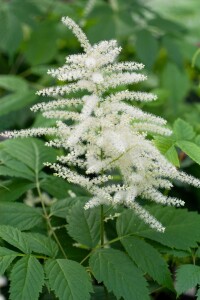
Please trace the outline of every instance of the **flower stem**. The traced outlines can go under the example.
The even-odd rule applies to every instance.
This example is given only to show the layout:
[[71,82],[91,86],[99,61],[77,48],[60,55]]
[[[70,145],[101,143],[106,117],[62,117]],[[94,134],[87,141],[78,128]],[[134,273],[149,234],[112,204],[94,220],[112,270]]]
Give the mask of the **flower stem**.
[[100,236],[101,248],[105,247],[104,246],[104,212],[103,205],[100,205]]
[[49,215],[48,214],[46,209],[45,204],[43,200],[42,194],[41,192],[38,178],[36,176],[36,186],[38,194],[40,198],[43,211],[45,219],[47,223],[47,225],[55,240],[62,253],[65,259],[66,257],[67,259],[67,256],[57,236],[51,224]]

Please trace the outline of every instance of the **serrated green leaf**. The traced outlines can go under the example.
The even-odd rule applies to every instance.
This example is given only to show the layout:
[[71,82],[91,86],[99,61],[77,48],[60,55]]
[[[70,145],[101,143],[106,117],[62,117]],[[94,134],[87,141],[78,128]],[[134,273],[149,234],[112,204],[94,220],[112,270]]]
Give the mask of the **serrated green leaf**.
[[167,159],[173,164],[178,167],[180,166],[179,157],[178,159],[178,154],[174,146],[175,142],[174,140],[168,138],[162,137],[156,137],[154,141],[154,143],[161,153],[164,154]]
[[0,199],[1,199],[6,202],[7,201],[14,201],[16,200],[27,191],[35,187],[35,184],[33,183],[29,183],[31,182],[26,180],[20,179],[12,179],[14,180],[5,181],[3,182],[3,186],[0,186]]
[[147,288],[147,283],[142,275],[141,271],[139,270],[126,254],[118,250],[116,250],[109,248],[111,249],[102,249],[95,252],[91,255],[89,263],[92,272],[97,280],[104,283],[109,292],[112,291],[117,298],[119,300],[122,296],[124,300],[145,300],[150,299]]
[[112,294],[114,293],[108,293],[104,286],[94,286],[94,294],[92,294],[91,300],[100,300],[104,299],[109,300],[116,300],[116,297]]
[[190,124],[179,118],[175,121],[173,128],[173,130],[176,140],[192,140],[194,138],[195,134],[195,133],[192,126]]
[[55,197],[58,199],[62,199],[66,198],[69,194],[68,195],[68,191],[72,191],[73,192],[78,196],[85,196],[89,194],[85,191],[85,190],[78,186],[67,182],[67,181],[61,178],[53,176],[46,176],[46,177],[41,183],[41,188],[47,192],[54,197]]
[[153,247],[149,244],[143,240],[139,239],[135,237],[128,237],[121,240],[121,241],[128,254],[131,258],[136,264],[136,265],[146,273],[147,273],[156,281],[163,286],[165,286],[171,289],[173,288],[173,285],[170,273],[167,264],[158,251]]
[[5,176],[16,177],[28,179],[31,181],[35,181],[35,175],[33,171],[22,162],[12,157],[7,153],[4,151],[3,150],[3,144],[1,144],[0,151],[0,161],[2,165],[0,165],[0,175]]
[[100,239],[100,212],[99,208],[95,208],[87,210],[84,209],[84,204],[80,202],[77,202],[71,209],[70,214],[67,219],[68,223],[67,228],[67,230],[70,236],[79,243],[87,246],[91,248],[95,247],[99,241]]
[[0,275],[3,275],[8,267],[9,267],[12,262],[18,255],[18,253],[4,247],[0,247]]
[[177,167],[180,167],[180,164],[177,151],[175,147],[173,145],[172,147],[168,149],[168,150],[165,154],[166,158],[174,165]]
[[188,251],[174,249],[167,247],[165,249],[161,249],[160,253],[161,252],[162,253],[166,253],[164,254],[170,255],[174,257],[181,258],[190,257],[191,255],[191,254],[188,249]]
[[70,197],[65,199],[61,199],[51,205],[50,210],[51,215],[58,216],[56,217],[66,218],[69,213],[69,212],[73,205],[75,205],[78,201],[82,201],[84,202],[89,199],[88,197],[84,197],[79,196],[81,197]]
[[[20,169],[16,170],[10,168],[6,166],[0,166],[0,176],[4,176],[7,177],[7,176],[11,177],[15,177],[29,179],[32,181],[35,178],[33,177],[29,177],[29,175],[23,172],[23,170],[21,171]],[[20,164],[18,165],[22,166],[24,165]],[[17,164],[16,162],[15,167]]]
[[200,147],[193,143],[188,141],[177,141],[176,144],[181,150],[185,153],[193,160],[197,163],[200,164]]
[[74,199],[75,198],[68,197],[70,198],[62,199],[61,199],[51,205],[50,210],[51,215],[66,219],[67,214],[71,208],[76,202]]
[[28,232],[30,233],[23,233],[25,239],[27,240],[32,251],[38,253],[46,255],[52,257],[52,258],[55,257],[58,251],[58,247],[56,243],[50,238],[38,233],[34,233]]
[[186,265],[183,265],[179,267],[176,273],[176,281],[175,286],[178,296],[189,289],[194,287],[198,284],[200,283],[200,267],[195,265],[191,265],[190,264]]
[[174,141],[168,138],[159,136],[160,137],[156,137],[154,140],[154,143],[161,153],[164,154],[173,146],[174,142]]
[[58,198],[56,199],[61,199],[66,198],[67,195],[68,197],[68,190],[71,190],[70,185],[67,181],[61,178],[53,176],[47,176],[41,183],[41,188],[45,191],[52,196]]
[[11,272],[10,281],[11,279],[10,292],[10,299],[13,300],[25,300],[29,299],[34,300],[38,300],[39,294],[42,290],[42,287],[44,283],[44,272],[42,267],[38,260],[34,257],[28,255],[28,256],[21,258],[14,266]]
[[18,229],[11,226],[1,225],[0,228],[0,237],[7,242],[13,246],[19,249],[23,252],[29,254],[30,252],[30,248],[27,241],[24,236],[22,232]]
[[43,219],[43,216],[41,210],[33,207],[30,207],[22,203],[18,203],[0,202],[0,216],[1,214],[0,221],[0,225],[9,225],[17,228],[23,230],[28,230],[41,223]]
[[54,291],[56,295],[59,299],[88,300],[90,299],[90,292],[92,292],[92,287],[89,276],[83,267],[77,262],[66,259],[58,259],[56,260],[48,260],[45,265],[45,269],[46,275],[49,281],[50,288]]
[[158,232],[152,229],[136,216],[133,211],[127,210],[121,214],[117,221],[117,231],[119,236],[123,236],[130,233],[135,235],[144,237],[153,240],[169,247],[183,250],[187,250],[191,247],[197,247],[197,243],[200,239],[200,216],[195,212],[189,212],[185,209],[177,209],[173,207],[165,207],[153,206],[151,207],[146,207],[151,214],[162,223],[165,228],[166,228],[164,233]]
[[56,159],[56,151],[52,148],[46,147],[42,141],[38,139],[34,138],[25,138],[27,139],[22,139],[6,140],[3,144],[4,148],[3,148],[6,153],[27,165],[27,166],[35,172],[35,174],[39,174],[40,170],[44,167],[43,163],[48,161],[49,162],[54,162]]

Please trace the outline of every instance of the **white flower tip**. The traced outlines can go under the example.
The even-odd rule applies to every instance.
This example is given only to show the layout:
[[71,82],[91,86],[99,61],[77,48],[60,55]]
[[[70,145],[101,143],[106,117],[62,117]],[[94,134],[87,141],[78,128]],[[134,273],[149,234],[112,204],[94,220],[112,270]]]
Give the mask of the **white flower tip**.
[[92,81],[95,83],[99,84],[103,82],[104,80],[104,79],[101,73],[93,73],[92,76]]
[[92,68],[96,66],[96,60],[94,58],[90,57],[88,57],[85,61],[85,66],[88,68]]

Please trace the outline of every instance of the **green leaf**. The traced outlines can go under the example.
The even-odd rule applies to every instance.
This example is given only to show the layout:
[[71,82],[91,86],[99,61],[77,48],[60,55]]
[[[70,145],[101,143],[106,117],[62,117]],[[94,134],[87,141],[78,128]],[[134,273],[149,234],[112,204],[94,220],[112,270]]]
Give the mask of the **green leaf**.
[[35,187],[35,185],[34,183],[30,183],[30,181],[19,179],[14,179],[12,180],[3,182],[3,186],[0,186],[0,199],[1,199],[6,202],[7,201],[14,201],[16,200],[27,191]]
[[165,286],[171,289],[173,288],[173,285],[170,273],[167,264],[158,251],[153,247],[149,244],[143,240],[139,239],[135,237],[128,237],[121,240],[121,241],[128,254],[131,258],[142,271],[149,274],[153,279],[163,286]]
[[178,167],[180,166],[178,155],[178,154],[174,146],[175,141],[171,139],[163,137],[157,137],[154,139],[154,143],[160,152],[173,164]]
[[108,293],[104,286],[93,286],[94,290],[94,294],[92,294],[91,300],[100,300],[104,299],[109,300],[116,300],[116,297],[112,294],[114,293]]
[[174,145],[174,141],[171,139],[165,137],[157,136],[156,137],[154,140],[154,143],[161,153],[164,154]]
[[1,211],[0,225],[9,225],[17,228],[23,230],[28,230],[41,223],[43,219],[42,213],[40,209],[33,208],[21,203],[0,202],[0,213]]
[[197,135],[195,139],[195,145],[196,143],[199,147],[200,145],[200,135]]
[[48,21],[44,22],[41,22],[39,26],[32,32],[30,39],[27,43],[27,47],[25,51],[25,57],[30,65],[34,65],[47,63],[51,61],[56,55],[57,49],[57,21],[56,23],[52,21]]
[[95,247],[99,241],[100,239],[100,213],[99,208],[95,208],[86,210],[84,208],[84,203],[77,202],[71,209],[70,213],[67,219],[68,223],[67,228],[69,235],[75,240],[81,244],[85,245],[91,248]]
[[61,178],[53,176],[46,176],[46,178],[45,179],[41,181],[41,188],[47,192],[54,197],[55,197],[58,199],[62,199],[66,198],[69,194],[68,195],[68,191],[72,191],[73,192],[78,196],[83,196],[87,195],[87,192],[86,192],[80,187],[71,183],[69,183],[65,180]]
[[1,225],[0,228],[0,237],[7,242],[13,246],[21,250],[22,252],[30,254],[30,249],[29,245],[22,232],[18,229],[11,226]]
[[2,276],[5,272],[8,267],[9,267],[12,262],[18,255],[18,253],[4,247],[0,247],[0,275]]
[[[140,59],[147,67],[151,68],[155,62],[158,52],[158,43],[156,38],[152,36],[152,35],[149,31],[144,29],[138,32],[136,44],[136,49],[137,55]],[[145,50],[148,49],[148,51]]]
[[33,26],[35,22],[34,21],[34,17],[35,17],[40,14],[40,9],[39,11],[38,4],[40,3],[36,3],[39,1],[31,1],[29,0],[23,3],[23,5],[21,5],[21,0],[14,0],[10,3],[9,4],[9,8],[16,17],[22,22],[27,24],[31,26]]
[[167,49],[168,55],[168,56],[171,60],[173,62],[180,67],[183,67],[183,58],[182,54],[180,50],[180,48],[175,39],[173,39],[169,36],[164,36],[162,42],[163,46]]
[[127,234],[133,234],[137,236],[141,236],[155,241],[167,246],[171,248],[175,248],[183,250],[187,250],[191,247],[197,247],[197,243],[200,239],[200,216],[195,212],[189,212],[185,209],[177,209],[173,207],[165,207],[154,206],[150,207],[146,207],[151,214],[163,224],[166,228],[164,233],[158,232],[152,229],[136,216],[133,211],[127,210],[123,213],[120,216],[117,220],[117,231],[119,236],[123,236]]
[[188,141],[177,141],[176,144],[181,150],[185,153],[194,161],[199,164],[200,164],[200,147],[193,143]]
[[1,10],[0,13],[0,48],[6,52],[10,55],[14,54],[14,53],[17,49],[23,37],[21,24],[14,14],[12,14],[9,8],[6,10]]
[[22,92],[12,93],[10,94],[1,98],[0,103],[0,116],[2,116],[14,111],[16,111],[24,107],[27,107],[29,104],[34,102],[36,98],[34,91],[28,91],[21,93]]
[[157,18],[151,18],[148,23],[149,25],[154,27],[158,30],[161,30],[163,33],[168,32],[172,33],[173,35],[176,34],[182,33],[182,35],[185,31],[186,30],[184,25],[179,22],[175,22],[166,18],[164,18],[157,14],[156,17]]
[[10,91],[17,92],[25,93],[28,89],[28,85],[26,81],[22,78],[15,75],[0,75],[0,87]]
[[45,143],[38,139],[34,138],[27,138],[25,139],[19,139],[7,140],[3,143],[4,151],[14,158],[24,163],[25,164],[38,175],[41,170],[44,166],[43,163],[48,161],[49,162],[54,162],[56,159],[56,152],[53,148],[49,148],[43,144]]
[[180,167],[180,164],[178,154],[176,148],[173,146],[168,149],[168,150],[165,154],[166,158],[174,165],[177,167]]
[[197,299],[195,300],[200,300],[200,288],[199,288],[196,295],[197,297]]
[[28,256],[21,258],[14,266],[11,272],[10,281],[11,279],[10,294],[10,299],[13,300],[25,300],[29,299],[34,300],[38,300],[39,296],[39,294],[42,290],[42,287],[44,283],[44,274],[42,266],[36,258],[28,255]]
[[30,233],[23,233],[24,238],[25,238],[28,242],[32,251],[38,253],[46,255],[51,257],[55,257],[58,251],[58,247],[56,243],[50,238],[38,233],[34,233],[28,232]]
[[192,140],[194,138],[195,134],[195,133],[192,126],[190,124],[179,118],[175,121],[173,128],[174,134],[176,138],[176,140]]
[[0,78],[0,87],[13,93],[8,94],[6,90],[5,94],[6,95],[2,97],[0,101],[0,116],[5,115],[11,112],[15,111],[19,109],[27,106],[34,101],[36,97],[34,91],[29,89],[28,84],[25,80],[17,76],[11,75],[1,75]]
[[169,95],[169,102],[173,110],[174,114],[177,114],[180,108],[180,105],[187,93],[190,87],[190,83],[186,73],[180,71],[174,64],[168,63],[162,74],[161,80],[162,82],[162,87],[164,88],[168,91]]
[[92,287],[89,276],[83,267],[77,262],[66,259],[58,259],[56,260],[48,260],[45,265],[45,269],[46,275],[49,281],[50,288],[55,291],[56,296],[60,299],[89,300],[90,298],[90,292],[92,292]]
[[9,154],[2,150],[3,146],[3,143],[1,143],[0,148],[0,164],[1,162],[0,169],[0,175],[4,176],[17,177],[28,179],[31,181],[35,181],[35,175],[33,171],[28,167],[24,164],[11,156]]
[[198,248],[195,255],[196,257],[200,258],[200,247],[198,247]]
[[[104,3],[102,1],[100,5],[95,5],[95,7],[91,13],[91,17],[95,19],[93,26],[90,26],[87,31],[87,35],[89,39],[93,44],[102,40],[107,40],[112,39],[116,37],[116,29],[115,18],[117,18],[116,14],[114,15],[111,8],[109,7],[108,3]],[[106,30],[104,30],[105,28],[105,22],[106,24]],[[98,31],[98,35],[96,34]]]
[[168,256],[172,255],[171,256],[179,258],[191,257],[191,255],[190,250],[187,251],[174,249],[166,247],[166,249],[161,249],[161,252],[167,254]]
[[71,208],[76,202],[77,201],[73,199],[75,198],[68,197],[70,198],[62,199],[61,199],[51,205],[50,210],[51,215],[66,219],[67,214]]
[[178,296],[189,289],[194,287],[198,284],[200,283],[200,267],[195,265],[191,265],[190,264],[186,265],[183,265],[179,267],[176,273],[176,281],[175,286]]
[[117,298],[119,300],[122,296],[124,300],[145,300],[150,299],[148,294],[147,283],[143,277],[141,272],[130,259],[126,254],[118,250],[112,249],[102,249],[95,252],[91,255],[89,263],[92,272],[97,280],[104,283],[109,292],[112,291]]
[[79,196],[81,197],[70,197],[65,199],[61,199],[51,205],[50,210],[51,215],[53,215],[62,218],[66,218],[70,211],[73,205],[75,205],[78,201],[82,201],[85,203],[86,200],[90,200],[88,199],[90,198],[82,196],[84,197]]
[[33,181],[34,177],[30,177],[26,172],[24,173],[23,167],[27,167],[22,164],[18,164],[19,163],[17,161],[13,160],[15,168],[18,165],[21,167],[22,166],[22,170],[18,169],[15,170],[15,169],[10,168],[6,166],[1,166],[0,164],[0,175],[3,176],[7,177],[7,176],[11,177],[15,177],[29,179],[32,181]]

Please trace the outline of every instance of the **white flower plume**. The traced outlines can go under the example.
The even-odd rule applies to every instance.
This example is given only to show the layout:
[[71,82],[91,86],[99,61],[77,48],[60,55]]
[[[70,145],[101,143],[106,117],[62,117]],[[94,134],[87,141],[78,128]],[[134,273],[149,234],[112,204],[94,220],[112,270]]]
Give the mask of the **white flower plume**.
[[[184,173],[178,171],[157,149],[151,140],[147,139],[147,134],[171,135],[171,131],[165,126],[166,120],[143,111],[131,104],[135,101],[146,102],[156,100],[156,96],[150,93],[146,93],[119,89],[119,87],[133,84],[146,80],[146,76],[138,73],[144,66],[140,63],[130,62],[116,62],[121,49],[115,40],[104,41],[91,45],[86,36],[77,24],[68,17],[63,17],[62,21],[77,37],[84,51],[82,54],[69,55],[66,59],[66,64],[60,68],[48,70],[48,74],[67,83],[62,85],[47,88],[36,93],[39,95],[55,97],[57,100],[37,104],[32,107],[33,112],[41,111],[44,117],[57,119],[57,127],[45,128],[38,128],[4,133],[10,137],[16,137],[37,136],[46,134],[54,136],[52,140],[47,143],[48,146],[61,147],[65,150],[66,154],[59,157],[56,164],[46,163],[55,171],[56,175],[85,188],[93,195],[84,207],[88,209],[101,204],[110,204],[115,205],[122,204],[130,208],[151,227],[164,232],[164,227],[139,204],[139,197],[161,204],[167,205],[182,206],[184,202],[176,198],[166,196],[161,193],[161,189],[170,189],[172,185],[171,180],[176,179],[200,187],[200,181]],[[114,180],[114,175],[120,175],[122,179],[117,184]],[[85,91],[84,97],[77,97],[77,92]],[[69,97],[71,93],[75,94],[73,98]]]

